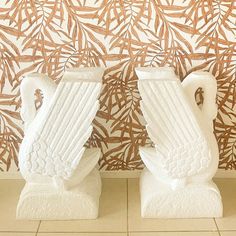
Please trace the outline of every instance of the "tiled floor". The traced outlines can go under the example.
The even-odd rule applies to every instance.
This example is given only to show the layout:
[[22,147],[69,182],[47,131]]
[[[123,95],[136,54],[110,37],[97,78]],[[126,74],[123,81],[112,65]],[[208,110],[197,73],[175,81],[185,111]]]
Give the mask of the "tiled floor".
[[220,219],[172,219],[168,220],[154,219],[142,219],[140,216],[140,204],[138,179],[103,179],[103,189],[100,204],[100,217],[96,220],[64,221],[25,221],[15,220],[15,212],[18,199],[21,190],[24,184],[22,180],[0,180],[0,236],[92,236],[236,236],[236,179],[217,179],[216,181],[221,191],[224,204],[224,218]]

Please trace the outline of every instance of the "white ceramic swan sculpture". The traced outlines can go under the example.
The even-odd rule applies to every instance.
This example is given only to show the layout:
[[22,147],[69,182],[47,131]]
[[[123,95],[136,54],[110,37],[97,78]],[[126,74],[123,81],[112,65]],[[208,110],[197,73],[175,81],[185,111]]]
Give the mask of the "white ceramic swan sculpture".
[[[101,68],[74,68],[66,71],[61,82],[56,86],[46,75],[35,73],[25,76],[21,84],[21,93],[22,103],[21,116],[25,123],[25,137],[21,145],[19,155],[19,165],[21,173],[26,181],[26,184],[21,194],[17,209],[17,217],[31,219],[81,219],[96,218],[98,214],[98,208],[99,198],[101,191],[101,182],[99,172],[95,167],[100,157],[100,150],[96,148],[90,149],[86,149],[84,145],[90,136],[93,128],[92,122],[99,107],[99,103],[98,99],[102,85],[101,81],[104,70]],[[34,93],[36,89],[41,89],[44,97],[42,107],[36,112],[34,101]]]
[[[211,181],[216,172],[218,167],[219,156],[217,143],[213,133],[213,119],[215,119],[217,113],[216,98],[217,87],[215,78],[210,73],[200,71],[191,73],[181,84],[179,79],[175,74],[173,68],[163,67],[158,68],[137,68],[136,72],[139,78],[138,86],[142,100],[141,107],[144,117],[147,123],[146,127],[150,138],[155,143],[155,148],[140,148],[140,155],[147,168],[143,172],[140,180],[142,217],[149,217],[179,218],[194,217],[218,217],[222,216],[222,205],[220,193],[216,185]],[[200,86],[204,92],[204,104],[200,109],[195,100],[195,92]]]

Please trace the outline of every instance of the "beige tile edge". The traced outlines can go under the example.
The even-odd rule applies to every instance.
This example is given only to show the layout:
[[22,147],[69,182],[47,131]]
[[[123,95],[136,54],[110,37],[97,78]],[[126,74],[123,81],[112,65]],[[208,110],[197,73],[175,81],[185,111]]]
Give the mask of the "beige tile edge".
[[[139,178],[141,171],[142,170],[136,170],[132,171],[100,171],[102,178]],[[236,178],[236,170],[228,170],[218,169],[217,174],[216,172],[215,178]],[[22,179],[22,174],[21,176],[20,172],[0,172],[0,179]]]

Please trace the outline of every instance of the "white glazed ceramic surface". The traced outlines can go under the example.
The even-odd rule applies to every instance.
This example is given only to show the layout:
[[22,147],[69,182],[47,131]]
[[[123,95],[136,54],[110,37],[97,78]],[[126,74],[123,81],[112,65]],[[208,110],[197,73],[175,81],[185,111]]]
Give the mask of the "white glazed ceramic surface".
[[[215,78],[209,73],[199,71],[191,73],[182,83],[171,68],[138,68],[137,67],[136,72],[139,78],[138,87],[142,98],[141,107],[144,117],[147,123],[146,127],[151,140],[155,143],[155,148],[140,148],[140,155],[147,168],[143,172],[140,182],[141,192],[142,216],[147,217],[181,218],[188,217],[218,217],[222,215],[222,206],[220,194],[212,179],[217,170],[219,159],[218,146],[213,131],[213,120],[216,116],[217,111],[216,102],[216,97],[217,87]],[[200,86],[204,92],[204,103],[201,109],[197,104],[195,100],[195,93]]]
[[[17,218],[60,219],[96,218],[98,211],[98,202],[101,190],[101,185],[100,176],[95,168],[100,156],[100,149],[85,149],[84,145],[90,136],[93,128],[92,122],[100,105],[98,99],[102,86],[101,81],[104,70],[101,68],[77,68],[66,71],[62,80],[57,87],[46,75],[36,73],[25,76],[21,85],[22,109],[21,115],[25,123],[25,137],[20,147],[19,162],[20,170],[22,175],[26,181],[26,185],[21,194],[17,210]],[[43,92],[44,98],[42,107],[36,112],[34,101],[34,91],[39,88]]]

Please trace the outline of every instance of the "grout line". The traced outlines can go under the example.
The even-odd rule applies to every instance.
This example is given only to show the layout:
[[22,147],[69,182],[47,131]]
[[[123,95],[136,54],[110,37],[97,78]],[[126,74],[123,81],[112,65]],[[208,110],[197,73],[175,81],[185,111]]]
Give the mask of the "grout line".
[[[141,170],[132,170],[124,171],[126,170],[110,171],[104,171],[100,170],[101,177],[104,178],[139,178],[140,176]],[[12,172],[7,171],[5,172],[0,172],[0,180],[23,180],[23,178],[20,172],[18,171],[10,171]],[[232,170],[218,169],[214,178],[223,179],[229,179],[227,178],[235,179],[236,177],[236,171],[234,170]]]
[[128,204],[129,199],[128,194],[128,188],[129,190],[128,185],[128,179],[126,179],[126,188],[127,192],[126,190],[127,197],[126,195],[127,203],[127,207],[126,205],[127,209],[127,219],[126,217],[127,222],[126,220],[127,226],[127,236],[129,236],[129,219]]
[[39,223],[35,236],[39,235],[38,234],[41,223],[41,219],[39,222]]
[[[101,234],[101,233],[106,235],[107,234],[124,234],[128,232],[124,231],[126,232],[122,231],[110,231],[112,232],[106,231],[92,231],[94,232],[88,231],[48,231],[50,232],[44,231],[39,232],[37,233],[44,234],[56,234],[54,233],[63,235],[70,234],[84,234],[82,233],[87,234]],[[23,233],[21,232],[16,232],[19,233]],[[14,233],[16,233],[15,230]],[[10,231],[5,231],[8,232]],[[28,231],[27,233],[29,233]]]
[[32,234],[37,232],[34,231],[26,231],[12,230],[3,230],[5,231],[0,230],[0,233],[21,233],[21,234],[25,233]]
[[[111,233],[115,234],[122,233],[127,233],[126,231],[92,231],[94,232],[88,231],[51,231],[43,231],[39,232],[31,231],[0,231],[0,233],[29,233],[27,234],[32,233],[30,234],[36,233],[51,234],[55,233],[62,234],[74,234],[83,233],[96,234],[100,233],[107,234]],[[202,232],[217,232],[217,229],[216,231],[208,230],[181,230],[163,231],[145,231],[141,230],[139,231],[129,231],[128,233],[164,233],[187,232],[197,232],[201,233]],[[236,230],[222,230],[219,232],[236,232]]]
[[219,236],[221,236],[221,233],[218,226],[215,218],[213,218],[214,221],[218,232]]
[[235,228],[234,230],[220,230],[220,232],[236,232]]
[[[139,231],[128,231],[131,233],[177,233],[175,232],[182,233],[180,232],[185,233],[190,233],[192,232],[201,233],[218,232],[217,230],[171,230],[173,231],[169,230],[162,230],[158,231],[160,230],[152,231],[154,230],[148,231],[141,230]],[[230,232],[231,232],[231,230],[227,230]]]

